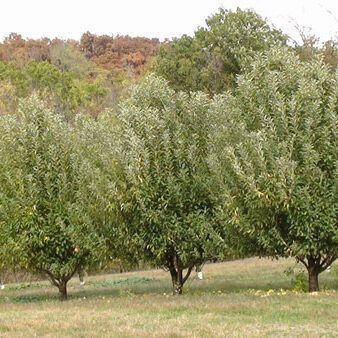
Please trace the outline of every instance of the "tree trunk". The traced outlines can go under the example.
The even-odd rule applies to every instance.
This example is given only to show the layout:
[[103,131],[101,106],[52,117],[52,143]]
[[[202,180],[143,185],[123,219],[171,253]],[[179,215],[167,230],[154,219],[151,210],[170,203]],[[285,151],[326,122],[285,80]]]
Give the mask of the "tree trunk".
[[173,295],[182,295],[183,291],[183,284],[178,281],[174,284],[176,285],[173,285]]
[[326,269],[321,262],[321,256],[309,256],[305,257],[296,257],[297,260],[303,263],[306,268],[308,272],[308,291],[311,292],[318,292],[319,290],[319,282],[318,275],[323,271]]
[[67,281],[60,281],[59,286],[58,284],[59,294],[59,299],[60,301],[64,301],[67,300]]
[[318,292],[319,290],[319,282],[318,278],[319,274],[318,268],[317,270],[316,267],[310,267],[308,268],[309,286],[309,292]]
[[70,274],[66,275],[56,276],[51,272],[47,270],[43,270],[44,273],[46,273],[50,280],[52,284],[58,288],[59,292],[59,301],[63,301],[67,300],[67,283],[78,269],[78,265]]
[[194,264],[193,264],[189,267],[188,268],[186,273],[184,277],[183,274],[183,265],[179,258],[177,254],[173,254],[168,257],[167,264],[166,266],[169,271],[171,275],[173,291],[173,295],[181,295],[183,292],[183,286],[189,277],[194,266]]
[[308,288],[309,292],[319,292],[319,279],[318,277],[320,273],[324,271],[337,259],[337,255],[325,255],[323,256],[319,254],[317,255],[310,255],[306,257],[302,256],[296,256],[297,261],[301,261],[307,269],[308,273]]
[[185,283],[189,277],[194,266],[193,265],[188,268],[186,273],[184,277],[183,274],[183,269],[176,265],[176,267],[175,268],[175,264],[171,264],[169,270],[171,275],[172,281],[173,291],[173,295],[181,295],[183,292],[183,287]]
[[[173,268],[171,268],[170,271],[171,277],[172,279],[173,295],[181,295],[183,290],[183,287],[182,278],[180,278],[180,273]],[[182,276],[182,273],[181,274]]]

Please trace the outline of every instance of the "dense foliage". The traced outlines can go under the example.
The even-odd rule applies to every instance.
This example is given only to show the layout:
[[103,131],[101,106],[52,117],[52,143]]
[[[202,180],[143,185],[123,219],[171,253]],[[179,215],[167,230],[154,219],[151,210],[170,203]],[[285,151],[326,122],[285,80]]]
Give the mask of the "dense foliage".
[[6,105],[3,109],[7,112],[14,107],[14,112],[19,98],[24,98],[34,93],[50,102],[50,106],[55,110],[66,115],[77,110],[82,109],[90,108],[101,103],[106,94],[106,89],[99,83],[91,82],[76,77],[73,72],[61,71],[55,66],[47,62],[28,61],[22,69],[13,63],[5,63],[0,61],[0,83],[7,87],[12,87],[11,92],[11,96],[6,95]]
[[218,150],[219,170],[224,181],[226,211],[232,207],[232,224],[237,231],[237,236],[245,238],[250,237],[255,244],[253,253],[279,257],[293,256],[305,265],[309,273],[309,291],[318,291],[318,274],[328,268],[337,259],[338,249],[337,201],[337,118],[338,104],[337,79],[324,64],[322,60],[318,59],[307,62],[301,62],[296,55],[284,49],[275,49],[259,56],[248,73],[240,77],[234,97],[224,97],[217,101],[215,112],[224,123],[220,123]]
[[267,50],[277,44],[285,45],[286,37],[279,31],[270,27],[259,15],[251,11],[243,11],[238,8],[235,12],[221,9],[206,20],[207,28],[201,28],[196,31],[194,37],[184,36],[161,48],[155,67],[156,72],[167,79],[174,89],[195,91],[200,90],[213,94],[219,93],[229,89],[233,89],[236,85],[236,76],[242,73],[243,69],[249,64],[256,53]]
[[1,166],[0,216],[2,249],[4,256],[9,259],[8,264],[15,263],[32,271],[46,274],[54,285],[59,288],[61,300],[67,297],[66,285],[75,272],[89,265],[100,262],[106,251],[106,239],[103,235],[102,226],[104,215],[100,198],[96,195],[95,182],[92,178],[93,167],[92,162],[84,160],[83,154],[79,149],[72,128],[57,115],[51,112],[35,98],[22,103],[17,117],[5,116],[1,118],[0,160]]
[[[170,271],[174,294],[180,294],[193,269],[207,261],[226,257],[256,255],[274,257],[294,257],[308,269],[310,291],[319,290],[318,275],[332,264],[338,255],[337,200],[337,113],[338,109],[337,74],[337,41],[328,41],[320,48],[315,37],[303,35],[303,45],[287,46],[287,37],[252,11],[221,9],[206,20],[207,27],[198,29],[192,37],[186,35],[161,44],[157,39],[136,38],[85,33],[79,42],[46,39],[32,40],[13,33],[0,44],[0,269],[18,267],[47,275],[60,292],[61,300],[67,297],[67,283],[77,270],[101,266],[116,258],[131,264],[143,261]],[[143,77],[151,68],[155,73]]]
[[[202,264],[205,260],[214,258],[222,244],[222,240],[217,230],[217,223],[214,216],[217,196],[213,187],[212,176],[208,167],[210,125],[209,112],[210,101],[205,94],[196,94],[189,96],[183,93],[175,93],[163,79],[150,76],[141,85],[134,89],[131,96],[122,106],[121,111],[122,147],[126,181],[128,189],[123,207],[129,227],[128,235],[135,239],[137,251],[141,252],[141,257],[169,271],[172,278],[174,293],[180,294],[184,283],[189,276],[194,266]],[[183,269],[187,269],[187,274],[183,275]]]

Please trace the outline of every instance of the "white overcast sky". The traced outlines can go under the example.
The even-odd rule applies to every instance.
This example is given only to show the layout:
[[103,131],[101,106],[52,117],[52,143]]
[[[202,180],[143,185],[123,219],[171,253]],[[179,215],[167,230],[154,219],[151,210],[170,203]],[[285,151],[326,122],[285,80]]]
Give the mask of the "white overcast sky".
[[325,41],[338,35],[338,0],[213,0],[106,0],[0,0],[1,17],[0,24],[0,41],[12,32],[18,33],[25,37],[35,38],[46,37],[54,37],[79,39],[83,32],[89,31],[93,33],[115,35],[119,34],[135,36],[157,37],[161,39],[181,36],[183,34],[192,34],[197,27],[205,25],[205,19],[220,7],[235,9],[239,7],[243,9],[252,8],[271,23],[297,40],[298,36],[294,27],[296,23],[302,27],[312,27],[311,32]]

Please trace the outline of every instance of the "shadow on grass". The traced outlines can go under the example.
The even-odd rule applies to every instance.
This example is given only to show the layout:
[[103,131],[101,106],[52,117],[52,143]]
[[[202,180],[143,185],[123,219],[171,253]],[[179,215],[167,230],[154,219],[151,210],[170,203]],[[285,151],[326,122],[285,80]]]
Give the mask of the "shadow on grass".
[[[162,285],[161,281],[150,278],[142,277],[131,277],[131,278],[112,280],[107,280],[96,282],[89,282],[83,287],[79,288],[72,285],[68,286],[68,300],[84,299],[82,298],[90,299],[106,297],[108,298],[121,297],[132,294],[160,293]],[[25,294],[18,294],[18,292],[25,291],[29,291],[27,286],[20,288],[21,287],[10,288],[8,293],[4,294],[4,296],[0,298],[0,303],[32,303],[41,302],[58,301],[58,291],[56,287],[49,286],[48,288],[44,285],[40,287],[33,285],[33,291]],[[141,287],[144,284],[149,284]],[[44,286],[46,289],[42,290]]]
[[[68,300],[87,299],[124,297],[132,295],[156,295],[171,294],[171,284],[169,275],[167,279],[157,279],[138,276],[121,279],[110,279],[98,281],[88,281],[84,287],[80,287],[70,284],[68,290]],[[260,290],[264,291],[271,290],[292,290],[291,281],[284,274],[259,274],[254,277],[249,275],[237,275],[235,279],[233,276],[228,279],[221,275],[217,275],[200,281],[193,276],[186,284],[183,291],[186,295],[214,294],[220,292],[224,294],[239,293],[243,293],[249,290]],[[58,289],[44,284],[40,287],[38,283],[33,283],[31,292],[28,284],[21,287],[9,288],[10,293],[6,293],[0,297],[0,303],[30,303],[58,301]],[[338,285],[335,276],[323,275],[320,282],[322,290],[328,289],[333,290],[338,290]],[[24,294],[21,292],[30,292]]]
[[[156,295],[171,294],[172,290],[170,284],[164,284],[163,281],[152,281],[147,285],[118,285],[120,284],[114,285],[113,281],[105,281],[105,283],[95,284],[89,284],[80,289],[74,289],[70,286],[68,293],[68,300],[106,298],[111,298],[124,297],[132,295]],[[190,295],[210,293],[211,295],[215,290],[219,290],[223,293],[238,293],[246,291],[250,289],[264,290],[285,288],[285,286],[281,284],[271,285],[263,287],[253,283],[242,285],[228,282],[220,283],[206,284],[202,281],[190,286],[188,285],[183,289],[183,294]],[[57,288],[50,288],[44,292],[40,292],[43,290],[34,290],[34,292],[27,294],[9,294],[6,298],[1,298],[0,303],[33,303],[58,301],[58,292]]]

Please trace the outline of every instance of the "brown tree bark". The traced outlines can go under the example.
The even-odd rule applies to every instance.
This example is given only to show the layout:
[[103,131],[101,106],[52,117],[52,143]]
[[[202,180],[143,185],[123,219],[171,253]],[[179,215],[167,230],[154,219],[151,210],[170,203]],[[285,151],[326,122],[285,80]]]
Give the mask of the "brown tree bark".
[[171,275],[173,291],[173,295],[182,295],[184,283],[186,282],[189,277],[194,266],[194,265],[190,266],[187,271],[185,276],[183,276],[183,272],[184,270],[181,265],[178,258],[175,255],[168,263],[169,267],[169,271]]
[[57,287],[59,291],[59,299],[60,301],[64,301],[67,300],[68,296],[67,291],[67,284],[68,282],[77,270],[79,268],[76,268],[71,274],[60,276],[57,277],[53,275],[54,274],[47,270],[43,270],[48,276],[53,285]]
[[68,295],[67,294],[67,281],[63,280],[61,281],[60,282],[58,286],[59,292],[59,300],[62,301],[68,300],[67,299]]
[[297,260],[304,264],[308,272],[308,288],[309,292],[318,292],[319,290],[319,274],[324,271],[336,260],[337,256],[333,255],[329,255],[325,256],[318,255],[314,256],[310,255],[306,257],[296,257]]
[[183,288],[182,279],[179,278],[179,274],[177,270],[176,272],[176,269],[170,269],[170,272],[172,281],[173,295],[181,295],[183,291]]
[[309,282],[309,292],[315,292],[319,291],[319,273],[315,270],[317,269],[310,269],[308,270]]

